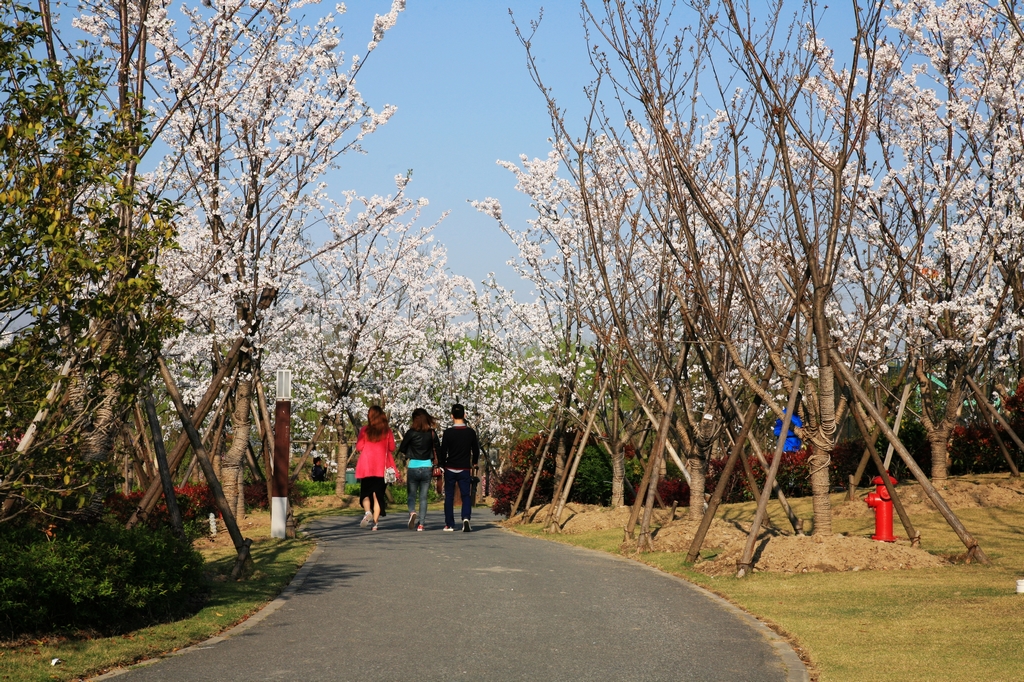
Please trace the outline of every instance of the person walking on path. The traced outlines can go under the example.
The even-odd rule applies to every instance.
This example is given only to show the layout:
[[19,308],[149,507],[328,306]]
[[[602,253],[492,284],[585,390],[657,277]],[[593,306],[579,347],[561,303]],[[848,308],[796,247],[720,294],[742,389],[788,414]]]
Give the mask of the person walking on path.
[[[408,528],[412,530],[423,531],[426,514],[429,490],[440,444],[435,430],[436,426],[430,414],[423,407],[413,410],[410,428],[403,437],[399,449],[407,458],[407,470],[406,474],[409,512]],[[419,500],[419,512],[415,511]]]
[[360,480],[360,503],[365,513],[360,525],[364,528],[372,522],[372,530],[377,531],[379,517],[384,513],[386,500],[385,491],[386,482],[385,478],[388,468],[394,475],[395,463],[393,457],[395,442],[386,414],[378,405],[369,407],[366,425],[360,430],[355,448],[359,456],[356,466],[356,478]]
[[444,531],[454,531],[454,494],[457,485],[461,495],[462,503],[461,515],[463,532],[469,532],[471,528],[471,511],[472,507],[471,488],[472,470],[478,462],[480,450],[477,433],[465,423],[465,407],[457,402],[451,409],[453,425],[444,431],[438,457],[440,466],[444,471],[445,501],[444,500],[445,524]]

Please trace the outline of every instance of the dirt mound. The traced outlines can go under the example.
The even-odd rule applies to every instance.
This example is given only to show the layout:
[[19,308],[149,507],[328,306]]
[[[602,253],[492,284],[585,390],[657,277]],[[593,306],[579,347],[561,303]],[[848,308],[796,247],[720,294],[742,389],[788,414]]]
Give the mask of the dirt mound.
[[[613,528],[624,529],[627,524],[631,508],[626,506],[615,508],[571,503],[566,506],[561,517],[562,533],[575,534],[592,531],[608,530]],[[524,518],[520,515],[506,522],[511,525],[522,523],[541,523],[551,511],[551,504],[532,506]],[[653,513],[653,521],[656,525],[668,522],[669,510],[655,509]],[[676,510],[676,518],[685,513],[685,509]]]
[[597,507],[592,509],[583,510],[567,519],[562,529],[562,533],[578,533],[616,528],[622,529],[627,525],[631,507],[624,506],[616,508]]
[[[1019,479],[1009,479],[1003,475],[996,478],[985,477],[978,480],[951,479],[939,487],[939,492],[952,509],[958,509],[988,507],[1003,507],[1024,504],[1024,483]],[[930,513],[936,510],[921,487],[915,482],[902,483],[897,486],[897,494],[911,516],[922,513]],[[838,505],[833,508],[833,515],[838,518],[855,518],[873,515],[873,511],[864,503],[862,498]]]
[[[784,535],[774,530],[764,530],[757,539],[754,556],[754,570],[783,573],[905,569],[937,567],[948,565],[946,561],[925,551],[911,547],[909,542],[883,543],[860,537],[836,535],[825,538],[820,537]],[[710,527],[703,546],[705,556],[710,549],[714,555],[696,564],[695,569],[709,575],[726,575],[736,573],[736,562],[740,557],[747,538],[746,530],[738,525],[716,519]],[[678,523],[662,529],[655,537],[655,548],[664,551],[687,551],[697,525]]]

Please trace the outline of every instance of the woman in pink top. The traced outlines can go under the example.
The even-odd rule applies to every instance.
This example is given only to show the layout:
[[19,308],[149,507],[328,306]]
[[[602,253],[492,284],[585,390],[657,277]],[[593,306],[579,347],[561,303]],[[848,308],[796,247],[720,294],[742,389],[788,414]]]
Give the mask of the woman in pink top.
[[395,468],[393,453],[396,448],[395,439],[389,427],[388,418],[379,406],[374,405],[369,408],[367,424],[360,430],[355,448],[359,456],[356,466],[356,478],[360,480],[360,502],[366,512],[360,524],[364,528],[372,522],[372,530],[378,530],[377,523],[386,503],[385,488],[385,468]]

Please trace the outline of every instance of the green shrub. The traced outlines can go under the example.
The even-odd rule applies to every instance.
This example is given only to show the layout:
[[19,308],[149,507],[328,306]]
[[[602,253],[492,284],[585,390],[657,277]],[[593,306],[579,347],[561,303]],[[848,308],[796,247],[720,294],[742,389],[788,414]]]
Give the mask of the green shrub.
[[303,497],[316,497],[334,495],[336,490],[334,481],[323,481],[321,482],[309,480],[299,480],[294,483],[293,488],[301,493]]
[[106,634],[121,632],[184,614],[198,606],[204,591],[202,556],[191,547],[181,542],[167,528],[153,529],[140,525],[130,531],[115,523],[104,522],[93,525],[69,525],[58,529],[49,537],[38,529],[30,527],[0,527],[0,633],[7,636],[81,630],[97,631]]
[[583,453],[570,494],[570,499],[579,503],[607,505],[611,499],[611,490],[612,468],[610,459],[604,450],[595,446],[587,446]]
[[[404,481],[398,484],[389,486],[391,493],[395,505],[407,505],[408,493],[406,485]],[[345,494],[358,497],[360,493],[360,486],[357,482],[356,484],[347,484],[345,488]],[[441,501],[443,496],[438,495],[432,481],[428,496],[428,502],[432,503]]]

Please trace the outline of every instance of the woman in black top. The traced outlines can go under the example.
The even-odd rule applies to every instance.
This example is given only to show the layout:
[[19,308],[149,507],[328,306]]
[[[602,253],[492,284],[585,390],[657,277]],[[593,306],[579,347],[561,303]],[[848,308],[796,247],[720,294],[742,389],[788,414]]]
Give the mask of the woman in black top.
[[[439,441],[435,429],[435,421],[424,408],[418,408],[413,412],[411,425],[402,440],[398,450],[407,456],[407,485],[409,518],[407,527],[411,530],[423,531],[429,491],[433,470],[437,463],[436,452],[439,447]],[[417,499],[419,503],[419,513],[415,512]]]

